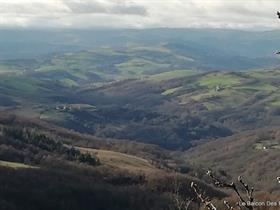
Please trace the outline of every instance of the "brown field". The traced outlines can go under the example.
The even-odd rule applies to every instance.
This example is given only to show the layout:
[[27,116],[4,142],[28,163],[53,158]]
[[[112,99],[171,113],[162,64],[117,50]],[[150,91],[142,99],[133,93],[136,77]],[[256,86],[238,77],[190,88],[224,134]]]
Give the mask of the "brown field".
[[7,161],[0,161],[0,166],[3,167],[7,167],[15,169],[22,169],[26,168],[24,169],[28,168],[35,169],[39,167],[36,167],[20,163],[11,162]]
[[97,156],[100,160],[102,164],[110,166],[110,167],[122,169],[131,172],[150,174],[161,172],[161,170],[152,165],[148,160],[139,157],[117,152],[105,150],[100,150],[88,148],[80,147],[74,147],[84,153],[91,153]]

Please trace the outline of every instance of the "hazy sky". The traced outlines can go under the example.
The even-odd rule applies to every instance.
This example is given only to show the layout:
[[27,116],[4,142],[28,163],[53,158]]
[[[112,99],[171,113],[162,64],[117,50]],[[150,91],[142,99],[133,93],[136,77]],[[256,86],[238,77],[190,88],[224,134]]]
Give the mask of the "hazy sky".
[[280,22],[276,16],[276,11],[280,9],[280,0],[0,0],[0,26],[5,26],[12,27],[16,26],[23,27],[58,27],[81,28],[106,27],[125,28],[177,27],[203,27],[256,29],[260,30],[267,29],[280,29]]

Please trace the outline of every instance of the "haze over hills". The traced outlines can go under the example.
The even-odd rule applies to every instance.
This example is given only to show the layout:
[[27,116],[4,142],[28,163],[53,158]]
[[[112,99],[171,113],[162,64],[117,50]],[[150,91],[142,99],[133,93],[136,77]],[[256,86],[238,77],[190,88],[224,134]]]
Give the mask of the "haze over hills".
[[272,31],[258,32],[218,29],[169,29],[160,28],[158,29],[145,29],[141,30],[125,29],[66,30],[59,29],[55,30],[41,30],[7,29],[1,30],[0,41],[1,50],[0,59],[28,58],[32,58],[47,54],[86,50],[104,47],[124,48],[134,46],[165,46],[173,52],[185,56],[190,56],[195,59],[194,67],[205,70],[210,69],[221,70],[237,70],[266,67],[271,67],[279,64],[279,60],[272,55],[279,49],[279,31]]
[[244,210],[279,210],[280,204],[279,132],[280,120],[280,59],[279,2],[275,0],[237,0],[233,1],[217,0],[179,0],[157,1],[135,0],[47,0],[0,0],[0,210],[205,210],[239,209]]
[[[31,195],[36,201],[35,209],[48,209],[56,207],[78,209],[98,208],[103,209],[165,209],[169,206],[174,207],[174,181],[179,180],[182,184],[181,195],[190,198],[195,196],[189,186],[191,181],[198,183],[210,197],[218,201],[232,195],[227,191],[215,190],[207,178],[203,175],[208,168],[215,169],[223,178],[232,180],[240,174],[249,179],[249,185],[256,185],[256,193],[260,198],[272,196],[279,193],[278,185],[273,178],[279,171],[276,165],[278,160],[279,140],[278,129],[280,121],[280,82],[279,58],[273,54],[278,48],[278,32],[251,32],[228,30],[200,29],[148,29],[150,30],[38,31],[17,31],[15,36],[13,30],[5,30],[0,37],[1,58],[0,73],[0,158],[1,182],[8,180],[9,191],[0,192],[0,203],[8,209],[29,209],[34,204],[32,200],[18,199],[32,187]],[[23,187],[19,183],[29,177],[35,177]],[[104,202],[108,194],[114,206]],[[197,210],[199,203],[196,199],[192,204]],[[39,186],[43,186],[43,191],[37,196]],[[51,194],[49,202],[43,199]],[[274,172],[267,172],[269,166]],[[246,165],[238,164],[242,160]],[[63,199],[57,200],[57,196]]]

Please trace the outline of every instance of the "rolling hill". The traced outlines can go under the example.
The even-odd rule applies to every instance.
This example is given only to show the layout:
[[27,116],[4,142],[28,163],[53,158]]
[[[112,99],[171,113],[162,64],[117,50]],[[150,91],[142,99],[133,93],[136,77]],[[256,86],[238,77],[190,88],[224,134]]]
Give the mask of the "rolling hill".
[[[11,115],[1,115],[0,132],[0,180],[1,186],[0,197],[1,208],[10,209],[48,209],[52,208],[69,209],[86,209],[90,208],[111,209],[132,209],[137,205],[136,209],[166,209],[174,204],[172,198],[174,188],[173,183],[178,174],[173,170],[168,170],[167,167],[162,167],[164,161],[171,157],[168,152],[150,145],[110,139],[102,139],[92,136],[79,134],[41,121],[22,118]],[[194,180],[198,183],[212,196],[216,198],[225,198],[226,193],[216,190],[202,181],[190,176],[180,175],[180,180],[187,186]],[[193,196],[193,192],[186,187],[185,196]]]
[[81,132],[95,135],[103,138],[128,139],[145,143],[152,143],[168,149],[185,149],[190,147],[193,141],[220,138],[244,130],[260,128],[266,125],[277,125],[279,121],[279,81],[280,74],[278,69],[264,69],[234,72],[222,71],[199,71],[191,68],[192,58],[180,55],[164,46],[134,47],[119,49],[110,48],[99,50],[85,51],[52,56],[49,60],[39,61],[32,68],[29,64],[14,71],[3,73],[0,78],[1,100],[1,110],[13,110],[14,113],[39,119]]
[[[171,33],[167,28],[141,31],[126,30],[104,36],[104,31],[93,32],[95,39],[89,38],[89,32],[67,31],[67,39],[58,32],[57,37],[49,36],[47,32],[44,43],[39,43],[31,37],[19,41],[19,46],[24,45],[23,51],[19,52],[14,48],[1,54],[0,77],[0,184],[10,190],[0,190],[0,205],[8,209],[81,209],[93,208],[118,210],[133,209],[166,209],[174,204],[174,181],[179,178],[182,183],[181,194],[191,199],[194,195],[189,186],[191,181],[195,181],[212,198],[219,200],[230,195],[228,191],[215,190],[204,175],[207,169],[211,168],[224,179],[232,180],[241,174],[249,180],[250,185],[254,185],[258,194],[269,196],[280,192],[274,178],[280,173],[277,163],[279,159],[280,88],[279,58],[270,54],[277,49],[278,32],[258,32],[257,35],[249,32],[212,30],[175,30]],[[50,37],[58,40],[59,45],[49,46],[49,42],[54,42]],[[0,42],[9,38],[8,30],[4,38],[0,35]],[[35,44],[42,47],[33,49]],[[17,52],[13,59],[12,52]],[[23,30],[22,34],[30,34]],[[28,40],[31,45],[25,45]],[[24,59],[22,53],[27,54]]]
[[279,194],[279,184],[276,178],[280,172],[278,163],[279,161],[279,127],[270,127],[256,130],[242,132],[229,137],[216,140],[200,145],[189,150],[184,154],[182,155],[182,159],[186,160],[189,164],[196,168],[208,170],[210,168],[215,171],[221,173],[224,178],[230,180],[241,175],[246,178],[251,185],[254,185],[255,190],[258,191],[268,192],[272,194]]

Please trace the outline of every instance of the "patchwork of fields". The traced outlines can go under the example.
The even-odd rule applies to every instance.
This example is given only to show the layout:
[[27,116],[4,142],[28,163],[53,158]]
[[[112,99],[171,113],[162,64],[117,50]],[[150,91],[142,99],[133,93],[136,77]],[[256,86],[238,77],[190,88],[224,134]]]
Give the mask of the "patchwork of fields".
[[[276,69],[272,70],[263,69],[237,72],[215,71],[199,71],[190,65],[193,60],[165,47],[152,47],[146,48],[133,47],[122,49],[112,49],[108,48],[56,55],[47,59],[39,61],[35,64],[21,65],[17,71],[2,74],[0,80],[1,99],[0,104],[0,110],[12,109],[16,113],[27,117],[31,116],[48,122],[52,122],[64,127],[104,137],[127,139],[140,141],[146,143],[154,143],[168,148],[181,146],[185,148],[190,146],[188,142],[202,138],[213,138],[222,137],[241,130],[257,128],[269,124],[275,125],[279,122],[280,86],[280,71]],[[10,69],[15,69],[14,65],[10,65]],[[249,116],[245,120],[242,116]],[[165,125],[169,129],[162,129]]]

